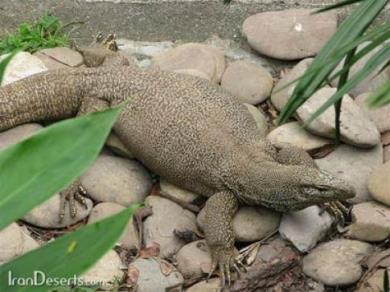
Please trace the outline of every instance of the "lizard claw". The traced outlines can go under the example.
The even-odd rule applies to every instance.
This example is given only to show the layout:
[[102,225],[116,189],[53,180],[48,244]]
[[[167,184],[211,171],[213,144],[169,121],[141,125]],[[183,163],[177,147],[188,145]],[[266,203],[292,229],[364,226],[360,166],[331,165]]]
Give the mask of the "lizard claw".
[[345,220],[349,213],[349,210],[342,202],[338,201],[332,201],[334,202],[330,202],[324,203],[320,206],[322,209],[320,213],[321,215],[324,211],[328,211],[332,217],[333,216],[336,220],[336,222],[338,226],[344,226],[345,224]]
[[77,180],[69,186],[64,190],[60,192],[60,203],[59,222],[62,222],[65,216],[66,205],[69,204],[70,215],[73,219],[77,214],[76,203],[76,201],[78,202],[86,208],[88,208],[87,202],[84,196],[87,194],[85,189],[84,188],[81,184],[79,180]]

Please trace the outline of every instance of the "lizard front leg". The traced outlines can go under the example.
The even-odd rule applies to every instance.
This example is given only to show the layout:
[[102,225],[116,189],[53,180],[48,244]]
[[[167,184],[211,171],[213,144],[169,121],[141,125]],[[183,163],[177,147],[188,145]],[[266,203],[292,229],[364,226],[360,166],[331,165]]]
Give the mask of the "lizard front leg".
[[223,191],[215,194],[207,200],[205,207],[205,226],[204,231],[206,241],[210,248],[212,257],[212,265],[208,278],[218,268],[220,272],[222,286],[224,286],[227,280],[229,286],[231,282],[231,269],[235,269],[239,273],[241,268],[243,267],[242,263],[236,259],[238,253],[234,246],[234,236],[232,222],[234,216],[238,208],[238,200],[233,194],[227,191]]

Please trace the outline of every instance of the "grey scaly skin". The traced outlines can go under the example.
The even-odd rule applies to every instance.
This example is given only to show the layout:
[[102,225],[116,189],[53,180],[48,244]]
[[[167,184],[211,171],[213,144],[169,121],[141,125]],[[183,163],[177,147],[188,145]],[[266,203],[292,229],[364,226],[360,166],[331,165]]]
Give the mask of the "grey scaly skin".
[[309,156],[304,151],[293,148],[286,148],[279,151],[261,138],[255,122],[245,106],[241,104],[232,96],[219,87],[199,78],[151,69],[140,69],[135,66],[120,66],[117,62],[115,66],[104,66],[96,68],[62,69],[41,73],[7,85],[0,88],[0,131],[24,123],[57,120],[118,105],[132,97],[120,115],[114,127],[115,132],[130,151],[151,170],[176,185],[209,198],[205,206],[205,238],[211,250],[213,262],[211,273],[216,268],[220,269],[222,281],[230,283],[230,269],[240,269],[240,262],[236,260],[232,223],[232,219],[239,205],[263,206],[282,212],[301,209],[311,205],[348,199],[354,196],[354,189],[345,182],[317,168]]

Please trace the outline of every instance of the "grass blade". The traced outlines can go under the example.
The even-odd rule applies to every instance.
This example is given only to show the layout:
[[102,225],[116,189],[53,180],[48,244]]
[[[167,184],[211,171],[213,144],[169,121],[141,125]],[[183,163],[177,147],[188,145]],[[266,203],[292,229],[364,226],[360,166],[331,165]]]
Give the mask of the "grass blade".
[[1,85],[5,72],[7,66],[15,55],[16,55],[17,51],[11,53],[3,59],[0,63],[0,83]]
[[390,103],[390,82],[388,82],[384,84],[369,97],[368,101],[368,105],[373,108],[383,106]]
[[354,4],[359,2],[366,1],[364,0],[344,0],[332,5],[326,7],[315,11],[314,13],[320,13],[331,10],[340,8],[345,6]]

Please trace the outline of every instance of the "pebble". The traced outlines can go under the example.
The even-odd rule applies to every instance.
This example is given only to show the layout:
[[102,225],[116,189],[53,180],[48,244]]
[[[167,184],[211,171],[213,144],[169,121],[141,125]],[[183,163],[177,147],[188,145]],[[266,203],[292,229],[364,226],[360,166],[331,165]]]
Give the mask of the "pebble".
[[382,165],[383,153],[382,147],[379,145],[372,149],[361,149],[346,145],[340,145],[331,153],[325,157],[317,160],[315,160],[317,165],[321,168],[351,184],[356,189],[356,196],[349,201],[355,203],[372,200],[367,187],[368,179],[373,170]]
[[245,60],[240,61],[236,61],[229,64],[222,77],[221,86],[236,97],[242,103],[246,103],[254,105],[261,103],[269,97],[273,87],[273,79],[270,73],[264,68]]
[[70,67],[66,65],[38,51],[32,55],[40,59],[48,70],[53,70],[65,68],[66,68]]
[[314,10],[304,9],[290,9],[288,10],[264,12],[252,15],[245,20],[243,24],[243,33],[246,37],[250,46],[261,54],[277,59],[288,60],[294,60],[316,55],[323,46],[337,30],[337,14],[332,11],[327,13],[311,14]]
[[387,131],[390,131],[390,104],[377,108],[374,109],[367,105],[367,101],[371,94],[372,93],[363,93],[356,97],[355,100],[356,102],[370,118],[375,124],[379,131],[379,132],[383,133]]
[[105,145],[114,153],[120,156],[131,159],[134,159],[135,157],[131,152],[131,151],[126,148],[126,147],[119,138],[114,132],[111,132],[106,141],[106,143]]
[[210,271],[212,261],[210,252],[205,240],[198,240],[190,243],[184,246],[180,249],[176,255],[177,267],[178,269],[184,277],[184,278],[188,279],[200,277]]
[[31,124],[26,124],[18,126],[0,133],[0,150],[4,149],[10,146],[30,137],[38,131],[43,128],[41,125],[33,123],[29,123]]
[[139,203],[143,201],[145,197],[149,194],[152,186],[152,181],[149,173],[139,162],[107,154],[101,154],[90,168],[82,175],[81,182],[87,191],[88,195],[98,202],[113,202],[124,206],[128,206],[134,203]]
[[[362,283],[360,283],[359,288],[355,291],[358,292],[384,292],[384,277],[385,269],[378,269],[372,274]],[[390,274],[390,268],[387,268],[388,274]],[[390,286],[390,279],[388,282],[388,286]]]
[[390,161],[390,146],[387,146],[383,148],[384,154],[384,161],[385,163],[389,161]]
[[352,284],[358,281],[362,274],[362,268],[360,262],[363,258],[373,252],[373,248],[370,244],[354,240],[342,239],[337,239],[332,241],[324,243],[318,246],[303,258],[303,272],[308,276],[329,286],[343,286]]
[[15,223],[12,223],[0,231],[0,247],[1,245],[0,254],[0,266],[5,263],[15,258],[24,254],[29,251],[39,247],[38,242],[30,236],[26,228],[21,227]]
[[118,49],[129,55],[135,55],[136,57],[151,58],[167,51],[173,48],[174,43],[169,41],[157,42],[148,42],[138,41],[123,39],[118,39],[117,41]]
[[49,199],[33,209],[28,213],[22,219],[28,223],[33,225],[45,228],[62,228],[67,226],[72,225],[80,221],[89,216],[93,206],[93,202],[87,197],[86,200],[88,208],[86,208],[82,205],[76,201],[76,206],[77,214],[73,219],[70,215],[69,209],[69,205],[67,203],[65,210],[65,215],[62,221],[59,221],[60,203],[60,194],[56,194]]
[[[5,85],[16,81],[34,74],[40,73],[48,70],[42,61],[37,57],[27,52],[18,52],[13,58],[8,65],[5,71],[1,85]],[[4,57],[4,55],[0,57],[0,62]]]
[[[157,258],[149,258],[147,259],[139,258],[130,264],[129,269],[129,273],[130,279],[136,288],[135,291],[138,292],[151,292],[182,291],[182,286],[184,281],[183,277],[172,265],[165,261]],[[169,290],[174,288],[178,290]]]
[[378,201],[390,207],[390,161],[387,161],[386,163],[376,168],[371,175],[368,181],[368,188],[373,198]]
[[71,49],[67,47],[54,47],[56,48],[51,48],[40,50],[39,52],[61,63],[71,67],[77,67],[82,65],[84,60],[83,61],[83,56],[78,52]]
[[269,131],[269,128],[265,114],[260,110],[256,107],[250,104],[244,103],[244,104],[247,108],[250,114],[251,114],[255,121],[259,132],[259,137],[265,138]]
[[[218,83],[221,81],[222,75],[225,69],[225,59],[222,51],[211,46],[198,43],[188,43],[178,46],[173,49],[153,57],[153,65],[163,70],[176,72],[178,71],[183,73],[183,70],[194,70],[202,72],[211,83]],[[184,71],[190,74],[191,71]]]
[[[88,224],[91,224],[95,222],[116,214],[120,212],[126,208],[121,205],[115,203],[107,202],[103,202],[105,203],[100,203],[94,206],[88,219]],[[118,241],[122,248],[131,250],[135,250],[139,248],[139,239],[138,234],[133,224],[133,219],[131,218],[121,237]]]
[[385,240],[386,238],[390,238],[390,208],[380,204],[373,201],[358,204],[353,206],[351,213],[352,217],[352,224],[348,226],[348,231],[346,235],[351,238],[364,241],[375,242],[379,242]]
[[326,212],[320,213],[321,209],[317,206],[311,206],[302,210],[294,212],[286,213],[282,216],[281,222],[279,228],[279,232],[282,237],[290,241],[300,252],[306,252],[315,247],[317,243],[326,235],[332,224],[332,217]]
[[144,222],[143,238],[147,247],[152,245],[157,242],[160,246],[160,256],[163,258],[167,258],[173,256],[181,247],[185,245],[184,241],[180,239],[175,235],[175,231],[190,231],[195,232],[197,231],[196,224],[196,218],[194,214],[171,201],[157,196],[150,196],[145,199],[145,205],[148,207],[152,207],[153,214],[147,218]]
[[179,201],[191,204],[193,203],[201,196],[197,194],[192,192],[178,187],[166,181],[165,179],[161,178],[160,181],[160,191],[162,195],[166,195],[166,196],[175,198]]
[[203,281],[199,282],[192,286],[187,289],[186,292],[218,292],[222,291],[219,278],[212,278],[208,281]]
[[119,285],[124,277],[124,273],[122,270],[122,263],[120,258],[118,254],[114,251],[110,249],[103,257],[99,259],[97,263],[92,266],[89,270],[80,277],[83,281],[88,282],[103,282],[104,284],[100,287],[105,291],[111,290]]
[[268,134],[267,139],[275,146],[279,148],[287,147],[285,145],[291,145],[298,148],[308,151],[312,151],[333,143],[332,140],[327,139],[313,134],[305,130],[299,122],[289,122],[278,127],[273,130]]

